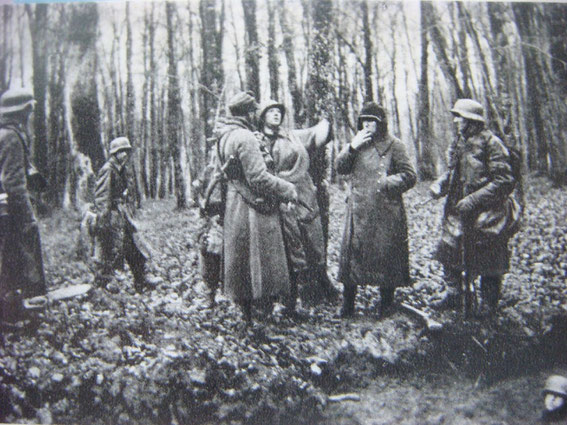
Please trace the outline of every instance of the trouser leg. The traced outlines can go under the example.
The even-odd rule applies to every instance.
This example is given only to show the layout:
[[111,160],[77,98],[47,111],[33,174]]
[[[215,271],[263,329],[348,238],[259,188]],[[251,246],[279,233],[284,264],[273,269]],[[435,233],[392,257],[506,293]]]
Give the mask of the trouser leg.
[[343,294],[343,304],[341,314],[342,317],[349,317],[354,314],[355,306],[355,301],[357,289],[357,284],[345,284]]
[[18,291],[16,277],[14,273],[11,257],[12,252],[10,248],[13,244],[12,234],[10,230],[9,219],[8,215],[0,216],[0,321],[13,321],[18,320],[21,308],[22,298],[21,291]]
[[333,285],[328,275],[327,270],[325,264],[319,264],[316,268],[316,276],[318,284],[321,290],[324,297],[331,300],[336,299],[338,295],[338,292]]
[[7,215],[2,217],[0,225],[1,252],[0,281],[5,290],[19,290],[25,298],[46,294],[46,287],[40,237],[37,222],[21,222],[18,217]]
[[501,274],[496,276],[481,276],[480,280],[482,300],[488,307],[491,312],[495,312],[497,308],[500,297],[502,278]]
[[125,232],[124,237],[124,256],[129,266],[134,278],[134,285],[137,291],[143,290],[147,286],[146,277],[146,272],[145,268],[146,264],[146,259],[142,252],[138,248],[135,243],[131,232]]
[[22,302],[24,298],[32,297],[45,294],[47,290],[45,280],[39,230],[36,221],[22,222],[18,217],[11,215],[2,215],[0,219],[0,315],[3,320],[18,320],[19,315],[22,311]]
[[440,309],[459,309],[462,303],[461,296],[462,296],[461,283],[462,276],[461,275],[461,271],[455,268],[444,266],[443,273],[445,288],[441,299],[433,303],[433,307]]
[[201,248],[199,253],[200,257],[199,258],[201,275],[209,291],[209,300],[211,305],[213,305],[215,301],[215,295],[219,285],[220,277],[220,272],[221,262],[220,255],[207,252],[206,249]]
[[4,215],[0,217],[0,300],[4,298],[13,288],[13,284],[12,271],[10,261],[10,248],[11,242],[10,238],[11,234],[9,224],[9,215]]
[[394,299],[395,288],[380,288],[381,300],[381,305],[382,311],[392,306]]
[[252,300],[244,300],[239,302],[239,306],[243,314],[246,324],[251,324],[252,322]]
[[118,229],[109,226],[99,230],[97,237],[97,243],[100,247],[100,258],[97,259],[96,264],[96,282],[98,286],[105,288],[107,284],[111,282],[114,271],[122,261],[123,251],[123,238],[120,231]]
[[28,223],[25,223],[22,230],[21,240],[22,256],[25,260],[23,263],[25,269],[23,270],[24,286],[22,289],[25,297],[30,297],[46,294],[46,286],[40,237],[38,225],[36,221]]
[[290,293],[286,297],[284,303],[289,311],[295,311],[297,306],[298,288],[299,272],[290,272]]

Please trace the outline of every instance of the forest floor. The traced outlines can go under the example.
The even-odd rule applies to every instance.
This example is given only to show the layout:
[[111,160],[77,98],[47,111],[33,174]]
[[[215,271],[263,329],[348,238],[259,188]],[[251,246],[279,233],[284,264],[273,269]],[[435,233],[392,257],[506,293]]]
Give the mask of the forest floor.
[[[430,312],[443,326],[442,332],[428,333],[419,321],[399,311],[381,320],[377,314],[378,290],[366,287],[357,295],[355,319],[341,320],[338,316],[339,302],[308,306],[312,318],[297,324],[276,311],[255,331],[243,328],[241,312],[218,291],[214,309],[207,303],[207,290],[199,275],[196,236],[200,225],[197,210],[174,211],[174,200],[146,201],[138,214],[141,233],[153,250],[149,273],[161,282],[155,290],[140,295],[133,291],[130,271],[115,273],[120,290],[116,295],[95,287],[87,296],[57,303],[14,329],[3,331],[0,348],[0,421],[20,423],[138,423],[365,424],[454,424],[535,423],[541,404],[541,389],[546,373],[567,370],[566,348],[567,296],[565,285],[567,270],[567,191],[553,187],[545,179],[533,178],[526,185],[526,210],[524,228],[512,241],[512,269],[506,278],[497,319],[474,318],[464,321],[458,312],[437,312],[428,308],[442,293],[441,266],[431,258],[438,239],[443,200],[425,204],[427,185],[420,184],[405,196],[410,232],[410,260],[413,286],[397,290],[395,299]],[[92,269],[75,254],[80,218],[72,212],[58,211],[40,221],[48,281],[51,288],[94,281]],[[346,194],[332,185],[329,254],[329,273],[336,276]],[[335,401],[332,396],[354,393],[361,401]]]

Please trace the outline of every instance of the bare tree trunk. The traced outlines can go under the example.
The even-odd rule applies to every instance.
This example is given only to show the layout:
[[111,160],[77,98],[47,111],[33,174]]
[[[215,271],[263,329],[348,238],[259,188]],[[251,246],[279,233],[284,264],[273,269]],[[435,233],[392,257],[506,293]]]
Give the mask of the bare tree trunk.
[[71,92],[72,123],[74,136],[79,150],[89,156],[95,170],[99,169],[105,161],[105,157],[100,135],[100,113],[97,93],[98,89],[96,78],[98,63],[96,51],[96,35],[98,19],[98,4],[88,4],[74,5],[75,11],[73,15],[74,23],[70,25],[71,31],[80,31],[80,35],[71,33],[71,39],[75,39],[79,53],[77,60],[80,71]]
[[270,97],[275,100],[278,100],[279,78],[279,65],[278,52],[276,48],[275,14],[274,0],[267,0],[268,16],[268,63],[270,87]]
[[[542,174],[547,174],[548,168],[547,157],[549,153],[548,136],[545,131],[543,112],[544,104],[543,92],[540,88],[541,74],[542,71],[539,65],[538,52],[528,45],[523,48],[523,53],[526,64],[526,74],[527,90],[528,98],[532,100],[528,105],[528,109],[532,118],[531,135],[530,139],[537,143],[531,147],[529,157],[534,158],[531,162]],[[513,5],[513,10],[521,37],[529,42],[534,35],[536,23],[534,13],[534,6],[530,4]]]
[[175,7],[173,3],[168,1],[166,5],[167,30],[168,38],[168,103],[167,108],[168,112],[167,123],[167,135],[169,150],[173,159],[173,167],[175,186],[175,191],[178,209],[186,208],[185,182],[181,166],[180,147],[180,141],[179,132],[181,117],[180,111],[181,107],[180,92],[178,77],[177,62],[174,39],[176,31],[176,26],[173,21],[174,17]]
[[148,91],[149,83],[148,48],[148,21],[147,8],[144,14],[143,52],[144,80],[142,90],[142,109],[140,126],[141,124],[141,141],[140,164],[140,178],[142,182],[142,187],[146,198],[150,196],[150,193],[148,181],[148,166],[147,168],[149,137],[148,109],[149,97]]
[[11,76],[12,47],[13,47],[12,39],[13,29],[12,23],[13,5],[4,4],[0,8],[2,15],[2,39],[0,45],[0,92],[4,92],[10,86]]
[[349,106],[351,99],[350,89],[348,85],[347,70],[346,58],[343,49],[343,43],[339,41],[339,37],[337,35],[336,40],[338,63],[337,71],[338,73],[338,94],[335,103],[339,113],[342,122],[342,126],[354,131],[354,126],[349,115]]
[[260,57],[260,50],[258,40],[258,36],[256,20],[256,0],[242,0],[242,2],[244,13],[244,20],[246,31],[246,37],[247,41],[245,49],[245,57],[247,81],[247,90],[252,91],[257,101],[260,101],[259,61]]
[[480,58],[481,70],[485,88],[484,90],[486,103],[488,107],[487,114],[488,121],[494,128],[496,134],[507,143],[507,136],[504,127],[504,122],[497,104],[502,99],[499,99],[501,95],[491,81],[491,75],[489,67],[489,61],[482,47],[478,32],[473,26],[472,19],[469,13],[464,6],[459,5],[459,18],[466,32],[472,40],[479,58]]
[[420,2],[421,49],[421,73],[418,88],[418,123],[417,130],[418,148],[416,153],[417,161],[418,175],[421,180],[429,180],[435,178],[435,167],[433,159],[431,142],[432,143],[430,123],[429,84],[428,74],[429,72],[429,57],[428,52],[429,48],[428,29],[430,25],[429,19],[432,14],[431,11],[432,5],[428,2]]
[[285,0],[281,0],[279,12],[280,21],[283,37],[283,45],[288,71],[288,85],[291,95],[293,110],[294,122],[296,126],[299,126],[305,122],[305,115],[302,92],[298,82],[293,41],[293,33],[287,20],[286,4]]
[[170,153],[168,148],[164,126],[166,119],[165,113],[166,97],[166,89],[162,88],[159,95],[158,106],[158,121],[157,138],[156,143],[159,143],[158,155],[159,161],[159,176],[158,199],[163,199],[168,195],[167,180],[170,157]]
[[16,28],[18,35],[18,44],[19,48],[18,51],[19,55],[18,59],[19,69],[19,78],[22,82],[26,81],[25,76],[25,71],[27,59],[26,58],[26,51],[25,30],[25,26],[23,22],[23,17],[25,16],[25,12],[23,10],[17,17],[17,23]]
[[565,10],[565,4],[557,3],[559,4],[550,4],[546,5],[550,19],[549,19],[551,39],[551,46],[550,51],[552,58],[552,70],[559,81],[561,90],[565,93],[567,92],[567,14]]
[[237,3],[235,2],[229,2],[229,8],[232,38],[232,44],[234,48],[236,64],[236,69],[238,76],[239,88],[243,90],[246,86],[246,77],[242,74],[246,64],[242,64],[242,59],[241,55],[244,49],[240,45],[239,38],[238,36],[240,31],[236,28],[236,23],[241,21],[235,19],[234,8]]
[[440,30],[440,20],[435,12],[435,8],[431,2],[425,2],[429,5],[426,9],[426,13],[428,14],[429,30],[432,45],[436,56],[444,75],[451,84],[454,94],[453,98],[460,98],[464,97],[464,92],[457,78],[457,73],[456,68],[452,65],[448,54],[447,43]]
[[563,99],[558,95],[551,68],[551,62],[549,57],[550,39],[548,31],[548,18],[544,4],[512,4],[512,6],[522,41],[526,73],[529,108],[533,121],[532,135],[537,142],[537,169],[551,178],[558,184],[563,184],[567,182],[567,154],[563,136],[567,130],[566,118],[567,112]]
[[392,46],[391,63],[392,81],[391,85],[392,89],[392,109],[391,113],[393,118],[393,127],[392,132],[395,134],[400,134],[400,117],[398,101],[396,93],[397,77],[396,67],[397,55],[397,43],[398,33],[396,29],[398,25],[394,24],[391,26]]
[[202,56],[201,83],[200,87],[201,97],[201,111],[203,127],[203,133],[207,136],[212,134],[214,116],[214,112],[217,108],[224,85],[224,74],[222,64],[222,48],[224,28],[223,29],[224,17],[224,1],[221,0],[221,15],[217,16],[216,8],[217,0],[200,0],[201,32],[201,46]]
[[459,60],[459,68],[461,72],[461,77],[463,84],[463,97],[469,98],[474,97],[470,84],[471,77],[470,76],[470,71],[471,67],[469,61],[469,54],[467,44],[467,32],[463,23],[466,18],[466,12],[463,5],[458,2],[451,3],[451,7],[457,9],[457,17],[454,21],[458,27],[458,43],[456,43]]
[[372,69],[372,63],[373,57],[372,52],[373,50],[371,38],[371,31],[369,21],[369,13],[367,0],[362,0],[360,5],[361,5],[363,28],[364,50],[365,51],[364,70],[365,96],[365,101],[373,101]]
[[525,110],[525,89],[526,85],[523,65],[524,61],[517,59],[523,55],[515,32],[511,34],[511,29],[517,27],[512,21],[512,12],[511,5],[497,2],[487,2],[487,9],[490,22],[490,29],[493,41],[492,61],[495,65],[497,82],[496,90],[500,107],[504,112],[504,126],[503,130],[509,143],[522,152],[522,156],[525,160],[523,165],[528,168],[535,163],[535,154],[532,158],[528,155],[530,140],[527,129],[527,114]]
[[[49,89],[49,109],[51,112],[49,116],[49,130],[47,142],[49,149],[50,159],[47,172],[47,176],[49,183],[47,194],[47,202],[52,205],[62,207],[65,188],[69,150],[67,143],[68,137],[66,130],[64,113],[65,109],[64,105],[65,97],[64,91],[66,70],[65,65],[65,56],[61,53],[65,47],[61,41],[53,47],[54,53],[51,59]],[[59,7],[59,16],[56,24],[62,23],[64,14],[63,8]],[[64,37],[57,37],[60,40]]]
[[[189,74],[188,78],[191,83],[191,87],[189,91],[190,99],[190,111],[191,111],[188,152],[189,158],[189,164],[191,183],[200,175],[201,170],[204,166],[206,158],[206,153],[205,138],[203,137],[202,126],[200,119],[198,86],[199,82],[198,64],[194,46],[194,33],[193,14],[190,3],[188,5],[189,14],[188,29],[189,38],[188,53],[188,60],[187,69]],[[191,193],[194,202],[197,202],[197,191]]]
[[[313,21],[309,68],[308,72],[307,105],[307,116],[309,125],[313,125],[325,115],[330,115],[329,106],[332,102],[330,79],[332,73],[330,69],[330,55],[333,43],[331,36],[330,25],[333,21],[332,17],[333,5],[332,0],[314,0],[311,4],[311,14]],[[329,211],[329,197],[326,178],[328,164],[325,150],[322,149],[312,155],[309,170],[317,189],[317,198],[321,214],[321,218],[326,246],[328,239]]]
[[109,139],[125,135],[123,105],[121,90],[120,76],[121,72],[119,52],[121,44],[120,35],[120,31],[113,21],[113,37],[110,55],[110,71],[112,94],[108,99],[108,103],[114,116],[111,122],[110,129]]
[[129,198],[136,207],[140,209],[141,203],[140,183],[139,180],[138,167],[140,155],[140,141],[136,134],[135,117],[134,111],[135,107],[135,96],[132,72],[132,32],[130,16],[129,2],[126,2],[126,63],[127,67],[126,96],[126,134],[132,146],[136,147],[131,160],[129,169],[132,175],[128,181],[129,185]]
[[155,199],[158,195],[159,152],[158,151],[158,143],[161,143],[158,139],[158,134],[160,126],[158,119],[158,109],[159,93],[156,97],[157,86],[156,88],[157,70],[157,66],[155,56],[155,23],[154,19],[155,13],[155,3],[152,2],[149,20],[149,62],[150,66],[149,85],[150,101],[149,105],[150,109],[150,117],[151,133],[149,153],[150,155],[150,180],[149,184],[150,192],[150,196]]
[[43,174],[46,174],[48,165],[47,122],[46,112],[47,102],[47,90],[48,80],[47,76],[48,56],[48,45],[47,41],[48,21],[48,4],[36,4],[33,9],[31,5],[26,5],[26,10],[30,25],[30,32],[32,40],[33,76],[33,82],[34,96],[37,103],[34,112],[34,134],[32,148],[32,152],[35,165]]

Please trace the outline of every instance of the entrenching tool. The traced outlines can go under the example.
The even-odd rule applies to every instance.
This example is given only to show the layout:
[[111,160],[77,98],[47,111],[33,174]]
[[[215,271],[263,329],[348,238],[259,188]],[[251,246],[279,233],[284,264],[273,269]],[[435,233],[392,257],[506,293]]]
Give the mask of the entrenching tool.
[[47,292],[47,294],[24,299],[23,304],[24,308],[30,310],[44,308],[48,304],[55,301],[71,298],[88,293],[93,286],[90,284],[79,284],[57,289]]
[[405,303],[401,303],[400,306],[406,311],[412,314],[417,317],[423,321],[427,329],[432,332],[438,332],[442,330],[443,326],[442,324],[432,319],[430,315],[423,311],[416,308]]

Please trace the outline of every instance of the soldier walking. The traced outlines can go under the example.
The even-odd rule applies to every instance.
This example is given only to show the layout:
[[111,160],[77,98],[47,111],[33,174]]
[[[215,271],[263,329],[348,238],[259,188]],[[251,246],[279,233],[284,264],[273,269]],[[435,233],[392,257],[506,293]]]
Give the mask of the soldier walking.
[[155,282],[146,278],[146,257],[136,244],[134,238],[134,234],[137,230],[127,201],[128,189],[126,166],[132,148],[129,141],[126,137],[119,137],[111,141],[108,160],[98,172],[95,196],[95,211],[97,215],[96,234],[96,242],[99,247],[100,257],[97,261],[97,267],[96,280],[98,285],[114,292],[118,291],[117,287],[111,284],[112,276],[115,270],[121,267],[126,259],[134,278],[134,287],[137,292],[142,292],[146,289],[155,286]]

